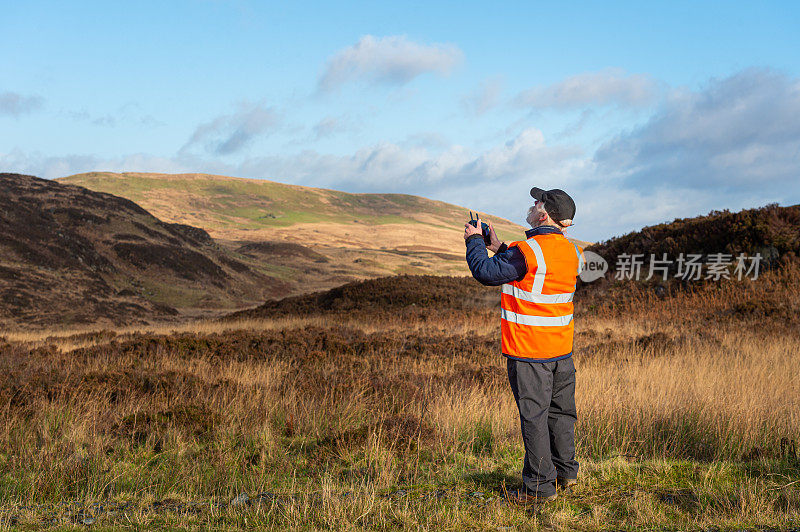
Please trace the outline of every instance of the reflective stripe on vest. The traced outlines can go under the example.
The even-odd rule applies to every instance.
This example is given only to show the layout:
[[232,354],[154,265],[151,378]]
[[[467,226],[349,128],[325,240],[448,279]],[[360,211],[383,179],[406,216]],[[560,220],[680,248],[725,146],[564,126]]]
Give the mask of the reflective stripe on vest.
[[546,276],[546,264],[542,250],[539,244],[533,239],[527,240],[527,242],[535,256],[537,264],[537,269],[534,275],[533,287],[530,293],[537,294],[542,294],[542,290]]
[[574,326],[573,321],[573,300],[576,278],[585,264],[579,247],[571,243],[561,233],[537,235],[526,241],[512,243],[510,247],[517,246],[525,257],[529,272],[522,280],[503,284],[501,299],[502,352],[515,357],[542,360],[559,357],[572,352]]
[[568,303],[573,301],[574,292],[555,294],[539,294],[522,290],[516,286],[509,284],[504,284],[502,287],[502,293],[510,295],[518,299],[539,304],[549,304]]
[[571,314],[563,316],[537,316],[515,313],[501,308],[501,313],[502,319],[510,321],[522,325],[548,327],[562,327],[567,325],[572,321],[573,315]]

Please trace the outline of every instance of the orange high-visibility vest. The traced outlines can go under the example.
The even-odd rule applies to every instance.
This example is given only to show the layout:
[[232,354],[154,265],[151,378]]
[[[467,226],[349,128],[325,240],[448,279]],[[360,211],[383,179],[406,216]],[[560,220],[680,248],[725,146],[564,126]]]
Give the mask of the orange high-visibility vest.
[[584,261],[582,250],[570,242],[561,233],[538,234],[526,241],[512,242],[509,247],[516,246],[524,255],[528,271],[523,279],[502,285],[501,310],[502,353],[513,357],[536,361],[546,361],[570,355],[573,348],[574,325],[573,320],[573,299],[577,277],[583,267]]

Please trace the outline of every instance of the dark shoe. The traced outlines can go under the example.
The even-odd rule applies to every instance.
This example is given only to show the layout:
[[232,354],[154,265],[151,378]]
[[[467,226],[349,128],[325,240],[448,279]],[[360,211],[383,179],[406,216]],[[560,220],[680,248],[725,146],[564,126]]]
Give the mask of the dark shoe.
[[578,481],[576,478],[568,478],[558,477],[556,483],[558,488],[563,489],[568,489],[576,485]]
[[526,490],[518,490],[516,491],[507,493],[506,499],[509,504],[520,506],[540,505],[557,499],[557,495],[555,493],[551,495],[543,495],[530,492]]

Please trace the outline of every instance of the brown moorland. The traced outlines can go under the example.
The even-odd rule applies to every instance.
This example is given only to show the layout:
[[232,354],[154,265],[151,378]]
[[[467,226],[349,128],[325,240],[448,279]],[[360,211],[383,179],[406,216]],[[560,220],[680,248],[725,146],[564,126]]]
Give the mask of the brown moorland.
[[[517,486],[521,449],[517,416],[499,351],[496,289],[480,287],[467,278],[414,277],[366,282],[316,299],[330,302],[329,308],[313,313],[296,302],[268,315],[156,328],[8,334],[0,344],[2,355],[0,450],[2,514],[19,524],[81,522],[85,519],[152,527],[283,528],[489,528],[505,526],[530,529],[706,528],[710,526],[783,526],[800,522],[800,466],[795,451],[800,432],[798,366],[800,362],[800,272],[793,262],[758,278],[659,297],[650,289],[626,282],[633,296],[612,305],[578,304],[575,357],[578,370],[578,454],[582,465],[581,484],[554,503],[532,511],[506,505],[503,494]],[[358,307],[359,295],[372,294],[373,300]],[[387,293],[395,294],[385,308],[380,302]],[[788,311],[771,310],[780,302]]]
[[518,419],[499,351],[497,288],[484,288],[468,278],[402,276],[350,284],[339,289],[268,304],[226,319],[174,325],[3,333],[0,343],[0,398],[0,518],[6,524],[34,527],[95,523],[110,526],[237,529],[492,529],[496,528],[573,530],[755,528],[800,526],[800,375],[800,264],[790,257],[777,260],[756,279],[667,285],[608,279],[580,288],[576,298],[577,432],[581,482],[554,502],[537,508],[519,508],[505,503],[505,492],[519,486],[520,445]]

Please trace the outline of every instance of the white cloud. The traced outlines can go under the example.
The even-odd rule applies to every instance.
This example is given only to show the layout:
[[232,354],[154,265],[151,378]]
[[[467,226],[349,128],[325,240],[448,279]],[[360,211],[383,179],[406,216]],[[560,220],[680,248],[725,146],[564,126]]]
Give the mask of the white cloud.
[[651,76],[644,74],[627,74],[619,69],[606,69],[601,71],[581,74],[569,77],[560,82],[544,87],[534,87],[522,92],[517,96],[516,101],[519,105],[536,108],[554,108],[565,109],[592,106],[618,105],[635,107],[653,104],[659,97],[661,90],[660,84]]
[[463,54],[459,48],[451,44],[421,44],[409,40],[404,36],[375,37],[367,34],[355,44],[339,51],[329,59],[318,81],[319,89],[325,91],[333,89],[345,83],[358,80],[387,84],[402,85],[425,73],[448,74],[463,60]]
[[234,113],[220,116],[209,122],[198,125],[193,134],[180,151],[184,152],[198,145],[202,147],[208,153],[219,155],[227,155],[235,153],[247,146],[255,137],[267,135],[276,131],[280,124],[280,117],[273,107],[266,107],[262,104],[256,104],[245,102],[240,104],[238,110]]
[[562,173],[567,161],[580,153],[576,148],[552,146],[546,144],[540,131],[530,128],[505,144],[476,154],[462,146],[454,145],[432,152],[425,143],[384,143],[362,148],[350,155],[330,155],[308,150],[296,154],[248,158],[238,166],[238,175],[251,175],[287,179],[291,182],[361,191],[400,191],[424,195],[438,188],[470,182],[494,183],[538,174],[542,177]]
[[713,190],[718,194],[751,191],[770,191],[787,201],[797,201],[800,196],[800,130],[800,80],[771,70],[749,69],[724,79],[713,79],[702,90],[677,92],[643,125],[604,144],[596,153],[595,160],[601,173],[623,179],[626,186],[637,189],[674,188]]
[[343,116],[336,117],[332,116],[327,116],[322,119],[313,127],[314,139],[317,140],[329,137],[355,129],[354,124],[347,117]]
[[427,132],[421,132],[410,135],[400,142],[399,145],[404,148],[414,147],[427,148],[436,151],[441,151],[450,147],[451,143],[446,137],[438,133],[429,131]]
[[497,106],[502,89],[502,85],[500,81],[496,79],[483,81],[477,89],[462,99],[462,105],[470,112],[477,115],[482,115],[493,108]]
[[560,139],[568,138],[578,134],[583,131],[586,126],[597,113],[591,108],[586,108],[581,111],[579,117],[573,122],[568,124],[559,132],[555,134],[555,138]]
[[127,127],[133,125],[140,125],[147,129],[157,128],[166,124],[156,119],[153,115],[145,113],[141,105],[136,102],[127,102],[113,111],[101,113],[91,113],[86,109],[61,111],[70,120],[84,122],[96,126],[113,128],[123,124]]
[[119,172],[130,171],[175,173],[188,172],[192,166],[185,164],[174,158],[157,157],[146,154],[132,154],[114,158],[102,158],[89,154],[72,154],[61,156],[47,156],[37,152],[27,153],[20,150],[13,150],[8,153],[0,153],[0,167],[3,171],[21,173],[51,179],[91,171],[106,171]]
[[7,115],[17,118],[22,115],[32,112],[41,108],[44,102],[43,98],[36,96],[25,96],[15,92],[7,92],[0,93],[0,115]]

